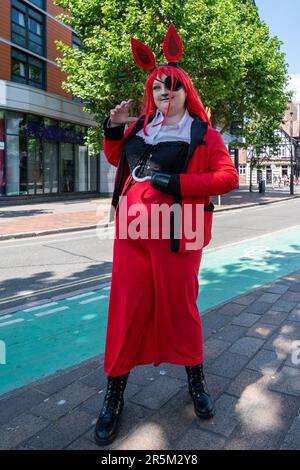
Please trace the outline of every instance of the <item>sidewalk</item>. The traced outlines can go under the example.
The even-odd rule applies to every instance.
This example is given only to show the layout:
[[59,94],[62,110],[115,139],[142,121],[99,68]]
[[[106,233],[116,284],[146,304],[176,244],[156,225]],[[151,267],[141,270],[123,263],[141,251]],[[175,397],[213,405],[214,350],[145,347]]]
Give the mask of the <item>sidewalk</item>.
[[154,450],[245,449],[300,449],[300,365],[292,354],[295,349],[294,341],[300,341],[300,270],[262,286],[206,312],[202,319],[204,338],[205,370],[208,386],[216,404],[216,415],[212,420],[204,421],[195,416],[192,401],[187,389],[186,374],[183,366],[162,363],[157,369],[152,365],[138,366],[131,371],[125,393],[125,405],[121,420],[119,436],[111,445],[101,448],[93,443],[93,428],[101,407],[106,387],[106,376],[103,370],[103,357],[96,358],[0,397],[0,449],[84,449],[88,450],[111,449],[121,450],[138,449]]
[[[111,198],[69,200],[52,202],[36,203],[20,205],[0,207],[0,241],[8,239],[67,232],[92,228],[96,228],[98,224],[104,223],[107,219],[107,209],[111,202]],[[269,204],[296,197],[300,197],[300,192],[297,187],[295,196],[290,196],[288,190],[271,190],[263,194],[257,192],[249,193],[247,189],[235,190],[227,195],[221,196],[221,206],[218,205],[218,197],[211,198],[215,205],[215,212],[243,208],[263,204]]]
[[100,209],[111,204],[111,198],[72,200],[49,202],[0,207],[0,241],[7,239],[66,232],[85,229],[94,228],[100,223],[106,219],[106,212]]

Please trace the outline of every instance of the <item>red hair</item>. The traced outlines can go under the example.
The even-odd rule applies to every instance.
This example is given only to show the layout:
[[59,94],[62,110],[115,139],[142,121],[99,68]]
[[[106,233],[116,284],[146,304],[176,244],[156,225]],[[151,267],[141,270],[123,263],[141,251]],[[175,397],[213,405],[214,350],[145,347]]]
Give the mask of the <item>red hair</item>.
[[[171,76],[172,86],[175,80],[179,80],[183,83],[184,89],[187,95],[186,100],[186,107],[188,111],[198,116],[201,121],[209,122],[208,123],[211,127],[211,122],[199,97],[188,75],[183,69],[168,65],[162,65],[154,69],[147,78],[145,92],[145,103],[142,115],[145,115],[145,120],[143,128],[146,135],[148,135],[146,129],[150,115],[156,112],[156,108],[153,97],[153,92],[152,90],[154,79],[158,77],[161,78],[163,73],[164,75]],[[169,103],[167,111],[162,122],[164,122],[169,113],[171,100],[169,100]],[[172,89],[170,92],[170,98],[172,97]]]

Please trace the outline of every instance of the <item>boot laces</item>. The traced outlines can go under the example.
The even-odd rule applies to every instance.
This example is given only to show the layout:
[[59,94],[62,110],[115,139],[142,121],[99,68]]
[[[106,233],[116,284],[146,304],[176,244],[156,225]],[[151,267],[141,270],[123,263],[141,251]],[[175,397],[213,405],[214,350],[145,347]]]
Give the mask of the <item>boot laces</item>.
[[190,374],[189,373],[190,381],[190,382],[193,389],[196,393],[197,395],[200,393],[204,393],[208,394],[208,390],[207,386],[202,367],[197,366],[193,366],[189,368]]
[[120,403],[122,400],[126,384],[126,379],[117,377],[117,379],[111,378],[108,379],[108,382],[106,394],[104,398],[104,403],[103,408],[101,414],[103,416],[108,412],[114,413],[120,405]]
[[115,413],[118,407],[119,405],[120,407],[120,399],[116,396],[108,396],[110,397],[105,397],[105,400],[102,412],[102,416],[106,415],[108,413]]

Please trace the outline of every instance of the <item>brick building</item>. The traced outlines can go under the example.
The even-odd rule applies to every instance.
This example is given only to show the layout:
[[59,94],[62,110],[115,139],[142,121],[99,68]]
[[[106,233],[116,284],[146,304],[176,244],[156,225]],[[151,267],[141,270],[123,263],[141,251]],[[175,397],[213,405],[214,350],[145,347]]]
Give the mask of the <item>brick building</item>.
[[61,83],[66,77],[59,69],[55,60],[59,55],[54,41],[59,39],[73,47],[78,47],[78,40],[73,30],[55,18],[62,10],[50,0],[1,0],[0,33],[0,197],[22,196],[97,192],[99,188],[99,159],[88,156],[88,150],[84,143],[84,137],[88,127],[96,125],[89,114],[83,112],[81,102],[61,89]]

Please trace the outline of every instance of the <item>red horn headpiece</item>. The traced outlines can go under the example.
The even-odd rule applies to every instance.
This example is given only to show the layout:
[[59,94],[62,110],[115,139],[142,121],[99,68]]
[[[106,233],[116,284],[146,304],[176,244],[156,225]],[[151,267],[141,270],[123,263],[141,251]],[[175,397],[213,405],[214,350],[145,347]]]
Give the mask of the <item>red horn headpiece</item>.
[[177,63],[180,59],[183,53],[183,45],[180,37],[175,28],[173,24],[171,24],[165,37],[163,44],[164,55],[169,63]]
[[[177,63],[180,59],[183,53],[183,45],[180,37],[175,28],[173,24],[171,24],[168,30],[163,42],[163,46],[164,54],[167,60],[169,65],[177,66]],[[156,67],[155,58],[150,48],[141,42],[131,37],[131,45],[134,58],[136,63],[141,67],[149,71],[151,71]]]
[[156,67],[155,58],[152,52],[149,47],[145,45],[141,42],[133,38],[131,38],[131,45],[134,58],[136,63],[141,67],[147,70],[151,71]]

